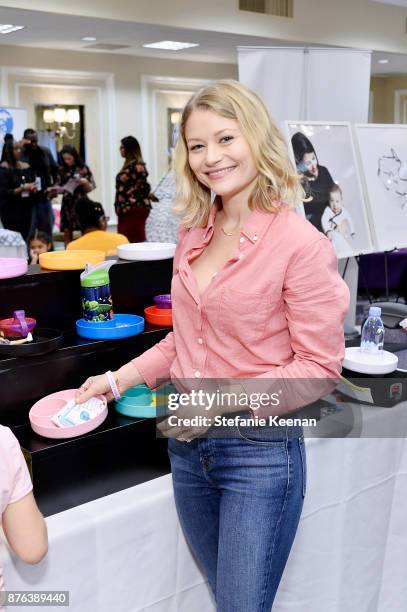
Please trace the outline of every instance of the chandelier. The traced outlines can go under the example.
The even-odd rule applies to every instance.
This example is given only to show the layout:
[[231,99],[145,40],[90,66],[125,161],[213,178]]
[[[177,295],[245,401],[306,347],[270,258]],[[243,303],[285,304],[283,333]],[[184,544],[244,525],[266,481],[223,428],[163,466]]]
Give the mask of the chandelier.
[[59,107],[52,109],[51,108],[43,110],[43,120],[46,125],[47,123],[47,130],[54,130],[56,138],[67,138],[70,140],[74,139],[76,135],[76,127],[80,120],[80,116],[79,109],[75,108],[71,108],[67,109]]

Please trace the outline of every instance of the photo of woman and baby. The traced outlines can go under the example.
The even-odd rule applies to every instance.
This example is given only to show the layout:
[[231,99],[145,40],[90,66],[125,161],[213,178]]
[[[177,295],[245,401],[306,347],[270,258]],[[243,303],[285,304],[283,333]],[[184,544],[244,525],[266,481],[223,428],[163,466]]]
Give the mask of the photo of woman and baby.
[[[346,142],[342,133],[335,146],[330,149],[331,155],[325,154],[324,158],[329,160],[326,166],[321,164],[314,145],[306,134],[298,130],[299,127],[310,133],[310,127],[289,124],[291,143],[297,169],[302,179],[302,184],[305,194],[303,202],[305,217],[332,242],[338,257],[347,257],[369,251],[370,244],[363,198],[357,179],[356,166],[353,162],[350,142]],[[321,150],[329,151],[329,140],[335,137],[334,130],[325,126],[312,126],[311,130],[316,141],[320,143]],[[335,170],[334,179],[328,167]],[[335,161],[334,157],[333,152],[337,153]],[[342,128],[347,126],[337,126]]]

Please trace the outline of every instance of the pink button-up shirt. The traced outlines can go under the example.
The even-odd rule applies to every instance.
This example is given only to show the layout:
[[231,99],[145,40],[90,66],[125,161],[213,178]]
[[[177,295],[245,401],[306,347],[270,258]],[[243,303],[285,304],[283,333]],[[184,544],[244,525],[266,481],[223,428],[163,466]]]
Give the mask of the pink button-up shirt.
[[216,207],[212,207],[207,226],[181,231],[175,255],[172,284],[173,330],[160,342],[133,361],[148,386],[154,388],[159,380],[221,378],[294,378],[298,379],[333,378],[339,376],[344,352],[343,320],[349,306],[349,291],[337,270],[337,259],[329,240],[305,219],[283,205],[278,214],[253,211],[241,231],[238,252],[212,280],[201,297],[189,262],[201,253],[213,236]]

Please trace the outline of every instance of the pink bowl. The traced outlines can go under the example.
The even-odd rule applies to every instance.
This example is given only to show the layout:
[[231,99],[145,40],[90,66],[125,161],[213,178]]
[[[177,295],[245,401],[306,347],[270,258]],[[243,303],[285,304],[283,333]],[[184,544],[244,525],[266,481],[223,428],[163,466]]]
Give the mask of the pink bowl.
[[104,410],[97,417],[77,426],[61,428],[54,424],[51,419],[55,413],[62,409],[67,402],[74,398],[77,389],[70,389],[57,392],[47,396],[34,404],[30,410],[29,417],[32,429],[39,435],[49,438],[57,439],[70,438],[82,435],[96,429],[106,419],[108,412],[107,404],[104,396],[95,396],[104,402],[105,406]]
[[18,319],[14,318],[9,318],[0,320],[0,332],[2,332],[6,338],[26,338],[28,334],[35,328],[36,324],[36,319],[28,317],[24,317],[26,324],[26,329],[22,328],[21,323]]
[[28,266],[27,260],[22,258],[0,258],[0,279],[3,279],[15,277],[23,275],[27,272]]

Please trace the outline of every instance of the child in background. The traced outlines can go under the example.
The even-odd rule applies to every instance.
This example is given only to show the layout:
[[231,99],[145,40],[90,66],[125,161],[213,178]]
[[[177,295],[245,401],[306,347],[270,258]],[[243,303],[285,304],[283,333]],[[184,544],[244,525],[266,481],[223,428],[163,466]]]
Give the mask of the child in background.
[[[36,504],[32,491],[32,484],[26,463],[17,440],[9,428],[0,425],[0,522],[11,550],[24,562],[30,564],[35,564],[40,562],[47,552],[48,548],[48,541],[46,523]],[[0,591],[4,591],[3,572],[0,566]],[[0,599],[0,611],[6,611],[1,605]]]
[[349,244],[347,241],[355,236],[354,227],[352,219],[349,212],[344,208],[343,201],[343,194],[340,186],[334,183],[329,192],[329,206],[326,207],[322,215],[321,222],[323,231],[332,242],[337,253],[349,249]]
[[38,264],[40,254],[51,251],[53,249],[52,240],[50,236],[42,231],[37,230],[28,238],[29,264]]
[[76,216],[83,235],[67,245],[67,250],[98,250],[103,251],[108,255],[116,255],[118,246],[124,244],[128,244],[128,239],[122,234],[107,231],[109,217],[106,217],[105,212],[101,204],[85,197],[78,200],[76,207]]

